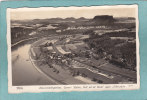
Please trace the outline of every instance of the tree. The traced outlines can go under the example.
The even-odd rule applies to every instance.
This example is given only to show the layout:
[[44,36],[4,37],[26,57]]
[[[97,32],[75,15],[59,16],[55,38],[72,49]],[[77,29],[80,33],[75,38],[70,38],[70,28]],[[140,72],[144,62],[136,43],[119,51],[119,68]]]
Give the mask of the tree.
[[97,79],[95,78],[93,78],[92,81],[97,81]]

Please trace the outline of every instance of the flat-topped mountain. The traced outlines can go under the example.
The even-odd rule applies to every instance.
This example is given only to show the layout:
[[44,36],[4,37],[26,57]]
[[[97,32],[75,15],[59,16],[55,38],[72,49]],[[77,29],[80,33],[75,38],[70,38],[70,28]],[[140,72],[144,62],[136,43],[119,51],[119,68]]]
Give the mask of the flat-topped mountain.
[[106,15],[102,15],[100,16],[96,16],[91,20],[94,22],[98,24],[110,24],[114,23],[115,19],[114,20],[113,16]]

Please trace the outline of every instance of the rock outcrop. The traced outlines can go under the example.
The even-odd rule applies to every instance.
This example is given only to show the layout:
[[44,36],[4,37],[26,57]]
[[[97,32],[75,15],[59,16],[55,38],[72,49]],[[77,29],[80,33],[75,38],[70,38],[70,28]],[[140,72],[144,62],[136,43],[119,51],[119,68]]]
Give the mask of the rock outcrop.
[[97,24],[104,25],[113,24],[115,20],[114,20],[113,16],[106,15],[102,15],[100,16],[96,16],[91,20]]

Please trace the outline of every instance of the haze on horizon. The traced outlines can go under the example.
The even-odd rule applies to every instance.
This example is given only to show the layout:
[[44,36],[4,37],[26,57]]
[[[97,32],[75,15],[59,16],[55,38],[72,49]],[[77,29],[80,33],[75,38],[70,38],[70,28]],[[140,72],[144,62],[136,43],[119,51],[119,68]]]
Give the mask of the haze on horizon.
[[84,7],[86,8],[80,7],[74,7],[74,9],[71,7],[65,7],[61,9],[62,8],[48,8],[50,7],[46,8],[22,8],[14,9],[10,9],[10,19],[13,20],[25,20],[42,19],[59,18],[69,18],[67,17],[81,18],[79,17],[90,18],[88,19],[95,17],[93,16],[102,15],[110,15],[114,17],[136,17],[136,9],[132,7],[128,8],[127,7],[125,8],[119,8],[119,7],[117,8],[112,6],[112,7],[107,8],[103,8],[99,9],[99,7],[93,7],[95,8],[89,7]]

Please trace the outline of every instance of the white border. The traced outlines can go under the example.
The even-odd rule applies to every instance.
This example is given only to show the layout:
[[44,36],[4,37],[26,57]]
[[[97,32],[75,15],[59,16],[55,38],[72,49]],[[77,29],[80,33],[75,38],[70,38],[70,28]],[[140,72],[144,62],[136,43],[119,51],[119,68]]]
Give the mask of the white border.
[[[139,48],[139,40],[138,31],[139,27],[138,10],[138,5],[115,5],[111,6],[100,6],[82,7],[55,7],[61,9],[61,10],[69,8],[68,9],[68,10],[73,9],[77,9],[75,10],[82,9],[97,9],[112,8],[116,8],[117,10],[118,6],[120,8],[134,8],[136,11],[136,45],[137,63],[137,84],[99,84],[81,85],[47,85],[23,86],[12,86],[12,74],[11,57],[11,42],[10,21],[10,12],[15,10],[20,11],[24,11],[28,10],[30,11],[47,10],[52,10],[56,8],[54,7],[50,7],[32,8],[16,8],[18,9],[7,8],[7,42],[8,50],[7,54],[8,60],[8,92],[10,93],[14,93],[31,92],[35,93],[42,92],[60,92],[67,91],[65,92],[74,91],[95,91],[112,90],[135,90],[140,88],[140,77],[139,73],[140,69],[140,65]],[[80,88],[75,88],[77,86]],[[70,87],[70,89],[68,88],[66,87]],[[85,86],[85,88],[82,87]],[[19,88],[21,89],[18,89]]]

